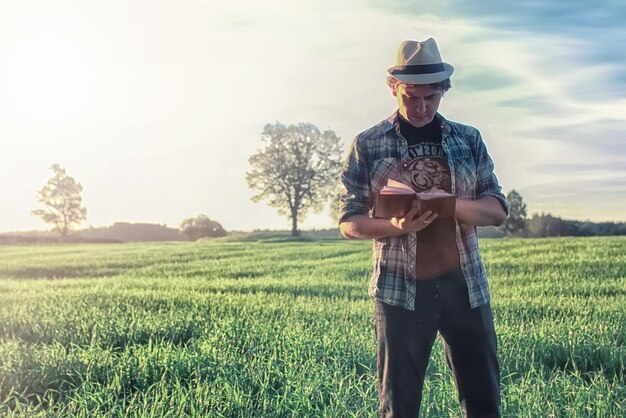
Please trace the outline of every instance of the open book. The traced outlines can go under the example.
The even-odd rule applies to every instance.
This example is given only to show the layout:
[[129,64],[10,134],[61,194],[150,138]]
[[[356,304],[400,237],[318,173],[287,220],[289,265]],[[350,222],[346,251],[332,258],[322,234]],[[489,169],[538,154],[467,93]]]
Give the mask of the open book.
[[377,194],[373,215],[378,218],[390,218],[394,217],[401,218],[416,204],[418,208],[418,215],[428,210],[438,213],[438,218],[453,217],[455,210],[456,200],[455,196],[442,190],[417,193],[409,186],[400,182],[388,179],[387,185]]

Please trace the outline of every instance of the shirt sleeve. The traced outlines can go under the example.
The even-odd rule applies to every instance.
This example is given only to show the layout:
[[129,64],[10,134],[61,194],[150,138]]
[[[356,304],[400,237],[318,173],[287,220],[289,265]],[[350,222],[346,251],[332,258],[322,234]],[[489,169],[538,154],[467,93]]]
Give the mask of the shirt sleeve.
[[479,132],[477,132],[477,146],[478,150],[477,155],[477,172],[476,195],[477,199],[487,196],[493,196],[500,202],[508,217],[509,214],[509,206],[496,177],[494,170],[494,164],[490,156]]
[[347,156],[343,164],[340,177],[342,185],[339,206],[338,223],[341,223],[351,216],[356,215],[365,214],[369,211],[371,204],[371,195],[368,169],[364,153],[360,148],[358,137],[353,140]]

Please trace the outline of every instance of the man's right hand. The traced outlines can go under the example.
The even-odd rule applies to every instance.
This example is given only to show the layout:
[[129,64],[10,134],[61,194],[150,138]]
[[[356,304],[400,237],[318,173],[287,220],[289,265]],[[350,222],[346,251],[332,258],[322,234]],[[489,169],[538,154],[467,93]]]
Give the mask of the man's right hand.
[[427,211],[418,217],[416,217],[418,209],[414,207],[402,218],[383,219],[381,218],[372,218],[364,214],[351,216],[340,224],[340,231],[345,238],[368,239],[376,239],[404,235],[410,233],[419,231],[427,227],[437,216],[438,214]]
[[424,229],[433,221],[437,218],[438,214],[429,210],[417,217],[418,208],[414,206],[409,212],[407,212],[403,218],[391,218],[391,223],[394,227],[406,232],[407,233],[413,232],[417,232]]

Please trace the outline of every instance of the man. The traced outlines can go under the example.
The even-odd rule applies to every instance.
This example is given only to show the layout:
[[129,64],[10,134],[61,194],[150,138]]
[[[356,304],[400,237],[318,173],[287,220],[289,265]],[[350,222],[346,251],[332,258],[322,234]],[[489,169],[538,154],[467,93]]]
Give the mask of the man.
[[[345,238],[373,239],[374,269],[368,292],[375,300],[375,330],[378,348],[377,367],[380,417],[417,417],[419,412],[423,384],[432,346],[438,332],[443,339],[447,361],[452,370],[464,415],[470,417],[498,417],[500,401],[499,368],[496,352],[496,341],[487,282],[480,256],[476,233],[476,225],[502,225],[508,214],[508,206],[493,170],[493,163],[477,129],[447,120],[437,112],[442,96],[451,86],[449,78],[455,69],[442,61],[435,39],[431,38],[423,42],[405,41],[401,43],[396,66],[389,68],[387,82],[398,102],[398,110],[387,119],[356,136],[352,144],[342,170],[341,180],[344,187],[340,204],[340,230]],[[455,216],[445,218],[429,211],[419,215],[417,206],[400,218],[383,219],[370,216],[377,192],[387,183],[388,178],[411,186],[417,192],[443,190],[456,196]]]

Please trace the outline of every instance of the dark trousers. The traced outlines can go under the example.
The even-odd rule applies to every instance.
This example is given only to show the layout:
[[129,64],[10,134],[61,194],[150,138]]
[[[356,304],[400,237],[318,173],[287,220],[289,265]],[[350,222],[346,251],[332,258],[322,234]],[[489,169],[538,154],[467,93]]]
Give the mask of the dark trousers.
[[378,347],[377,367],[378,373],[379,417],[413,418],[418,416],[424,379],[432,347],[438,331],[443,340],[447,362],[453,373],[460,403],[465,417],[498,417],[500,401],[499,370],[496,339],[491,309],[489,304],[472,309],[469,304],[467,285],[460,269],[431,279],[417,281],[415,312],[375,300],[375,329]]

